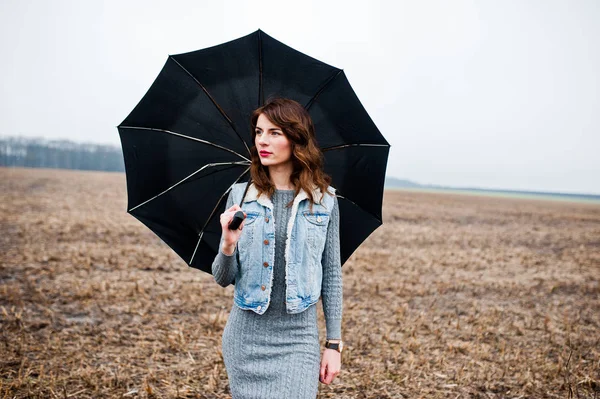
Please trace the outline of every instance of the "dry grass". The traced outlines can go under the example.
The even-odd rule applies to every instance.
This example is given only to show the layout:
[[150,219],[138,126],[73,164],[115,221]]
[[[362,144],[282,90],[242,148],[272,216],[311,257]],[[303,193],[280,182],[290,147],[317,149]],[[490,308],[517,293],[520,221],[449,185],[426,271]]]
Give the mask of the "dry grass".
[[[344,304],[343,335],[347,344],[340,375],[332,385],[320,385],[319,398],[587,398],[600,397],[600,205],[410,192],[387,192],[384,202],[384,223],[344,266]],[[220,350],[221,336],[232,302],[233,287],[220,288],[209,275],[190,268],[138,221],[126,214],[125,175],[112,173],[0,168],[2,200],[0,214],[0,398],[100,398],[229,398],[227,378]],[[319,304],[319,326],[324,339],[324,319]]]

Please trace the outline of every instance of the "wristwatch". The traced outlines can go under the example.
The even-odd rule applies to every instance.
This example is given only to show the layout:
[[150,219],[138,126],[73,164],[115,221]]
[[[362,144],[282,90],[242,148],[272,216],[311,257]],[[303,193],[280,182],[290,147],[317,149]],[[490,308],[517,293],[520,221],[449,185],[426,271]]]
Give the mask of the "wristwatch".
[[342,353],[343,349],[343,341],[341,340],[334,340],[339,342],[332,342],[328,340],[326,340],[325,347],[329,349],[332,349],[336,350],[340,353]]

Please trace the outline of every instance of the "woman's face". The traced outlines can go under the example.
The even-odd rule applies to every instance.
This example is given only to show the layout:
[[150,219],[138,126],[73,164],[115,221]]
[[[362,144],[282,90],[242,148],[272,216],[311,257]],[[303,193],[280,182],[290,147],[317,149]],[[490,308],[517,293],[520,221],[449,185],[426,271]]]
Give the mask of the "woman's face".
[[264,114],[260,114],[257,120],[256,127],[255,145],[259,154],[262,165],[267,166],[283,165],[292,161],[292,157],[291,142],[284,134],[282,129],[272,123]]

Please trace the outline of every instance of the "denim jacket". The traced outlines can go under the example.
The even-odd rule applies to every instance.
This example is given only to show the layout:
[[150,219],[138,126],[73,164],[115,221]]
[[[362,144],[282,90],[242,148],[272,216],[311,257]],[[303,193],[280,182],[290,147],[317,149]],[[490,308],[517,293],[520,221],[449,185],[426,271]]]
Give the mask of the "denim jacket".
[[[321,261],[326,239],[329,219],[334,205],[335,188],[329,186],[328,191],[334,195],[323,194],[317,187],[312,191],[315,202],[311,214],[310,201],[306,192],[301,189],[298,195],[294,198],[291,213],[287,227],[287,237],[285,251],[286,310],[289,314],[301,312],[319,300],[321,293],[323,271]],[[258,314],[263,314],[269,306],[273,279],[273,266],[275,259],[275,231],[273,209],[273,202],[264,194],[258,196],[258,190],[251,183],[241,207],[247,216],[237,247],[239,266],[235,279],[234,301],[239,308],[252,310]],[[233,186],[231,193],[234,203],[239,204],[247,183],[238,183]]]

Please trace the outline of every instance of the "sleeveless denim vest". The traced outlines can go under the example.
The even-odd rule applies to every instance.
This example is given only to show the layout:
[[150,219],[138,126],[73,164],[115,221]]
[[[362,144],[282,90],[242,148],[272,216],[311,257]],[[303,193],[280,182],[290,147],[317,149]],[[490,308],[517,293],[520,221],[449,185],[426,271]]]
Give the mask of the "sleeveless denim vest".
[[[310,212],[310,201],[306,192],[302,189],[294,199],[290,217],[287,227],[287,236],[285,252],[286,313],[300,313],[319,300],[321,294],[322,279],[323,273],[321,260],[325,244],[329,220],[334,204],[334,196],[322,193],[317,187],[313,193],[316,202]],[[241,207],[247,215],[241,235],[237,245],[239,266],[235,279],[234,302],[239,308],[252,310],[258,314],[263,314],[269,306],[273,279],[273,266],[275,259],[275,231],[273,209],[273,202],[264,194],[258,196],[258,191],[252,183]],[[247,183],[234,184],[231,193],[234,203],[239,204]],[[328,191],[335,196],[335,188],[329,186]]]

